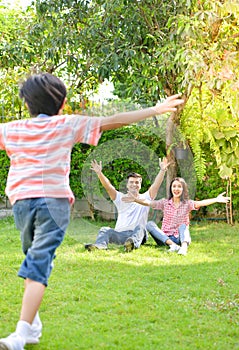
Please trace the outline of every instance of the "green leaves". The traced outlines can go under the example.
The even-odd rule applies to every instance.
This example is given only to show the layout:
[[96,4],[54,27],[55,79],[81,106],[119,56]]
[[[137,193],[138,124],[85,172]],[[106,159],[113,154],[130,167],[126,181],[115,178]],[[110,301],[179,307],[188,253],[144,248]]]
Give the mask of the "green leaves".
[[180,128],[190,142],[195,153],[195,163],[198,175],[201,179],[206,169],[203,148],[205,143],[210,144],[212,156],[216,158],[218,167],[224,165],[232,169],[233,174],[237,171],[238,145],[238,82],[239,78],[238,61],[238,23],[239,13],[236,1],[211,1],[183,0],[179,1],[145,0],[90,1],[64,0],[57,1],[47,0],[36,0],[36,12],[30,9],[24,12],[1,9],[0,16],[0,29],[3,34],[0,44],[0,59],[2,89],[1,98],[4,113],[25,116],[25,110],[17,98],[13,101],[12,96],[17,94],[17,82],[29,72],[48,71],[66,79],[71,96],[77,101],[87,91],[96,89],[103,80],[111,78],[118,96],[145,105],[151,105],[167,95],[182,91],[186,100],[191,96],[186,107],[185,115],[181,116],[179,112],[175,117],[176,122],[180,121]]
[[232,168],[227,167],[225,164],[223,164],[218,168],[220,169],[219,172],[221,178],[223,179],[227,179],[232,177]]

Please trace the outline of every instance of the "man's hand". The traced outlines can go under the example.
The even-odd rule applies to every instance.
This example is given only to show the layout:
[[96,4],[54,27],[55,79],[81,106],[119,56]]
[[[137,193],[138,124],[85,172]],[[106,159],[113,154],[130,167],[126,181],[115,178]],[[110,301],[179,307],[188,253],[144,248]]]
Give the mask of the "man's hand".
[[164,157],[162,161],[160,157],[159,160],[159,166],[161,170],[162,171],[166,171],[168,167],[172,162],[167,163],[169,162],[168,161],[166,157]]
[[95,171],[95,172],[97,175],[101,173],[102,171],[102,161],[99,162],[99,163],[95,160],[94,159],[91,163],[91,167],[90,169],[94,171]]
[[230,201],[230,197],[224,197],[224,194],[227,192],[224,192],[220,194],[216,197],[217,202],[220,203],[228,203]]

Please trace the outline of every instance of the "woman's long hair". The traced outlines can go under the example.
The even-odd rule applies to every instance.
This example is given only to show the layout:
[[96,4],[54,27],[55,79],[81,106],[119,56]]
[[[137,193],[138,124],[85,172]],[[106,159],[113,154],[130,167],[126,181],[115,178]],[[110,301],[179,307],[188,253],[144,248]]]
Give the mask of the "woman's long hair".
[[184,179],[180,177],[177,177],[173,179],[170,184],[169,193],[169,198],[167,199],[171,199],[173,196],[172,189],[172,185],[174,181],[177,181],[181,183],[183,189],[182,194],[180,198],[180,201],[184,201],[189,199],[188,187]]

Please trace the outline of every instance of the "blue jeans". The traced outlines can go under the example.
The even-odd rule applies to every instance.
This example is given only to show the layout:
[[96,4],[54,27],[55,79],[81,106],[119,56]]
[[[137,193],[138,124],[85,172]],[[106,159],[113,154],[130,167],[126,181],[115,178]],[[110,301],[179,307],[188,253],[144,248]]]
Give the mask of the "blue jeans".
[[166,245],[166,240],[170,239],[175,243],[179,245],[183,242],[187,242],[189,244],[191,243],[191,239],[190,234],[188,227],[184,224],[180,225],[178,229],[179,234],[178,238],[173,235],[167,235],[159,228],[155,222],[151,221],[149,221],[146,226],[147,230],[158,245]]
[[102,227],[99,231],[96,241],[94,245],[99,249],[107,249],[109,243],[115,243],[113,244],[123,245],[128,238],[132,238],[134,245],[135,249],[139,248],[142,243],[146,240],[146,231],[143,226],[139,225],[133,230],[123,231],[117,231],[109,227]]
[[70,218],[70,204],[68,198],[34,198],[30,199],[18,200],[13,206],[13,211],[16,227],[20,230],[22,246],[22,249],[25,255],[25,258],[19,270],[18,275],[24,279],[28,278],[41,283],[47,286],[49,277],[52,269],[52,262],[55,257],[56,248],[60,245],[63,240]]

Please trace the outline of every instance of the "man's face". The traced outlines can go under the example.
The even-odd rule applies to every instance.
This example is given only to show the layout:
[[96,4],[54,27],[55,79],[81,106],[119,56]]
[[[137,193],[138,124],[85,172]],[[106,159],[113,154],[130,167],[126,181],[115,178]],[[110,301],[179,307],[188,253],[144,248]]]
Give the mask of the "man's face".
[[140,178],[133,177],[129,177],[128,179],[127,186],[128,191],[132,192],[134,194],[138,194],[141,188],[142,179]]

